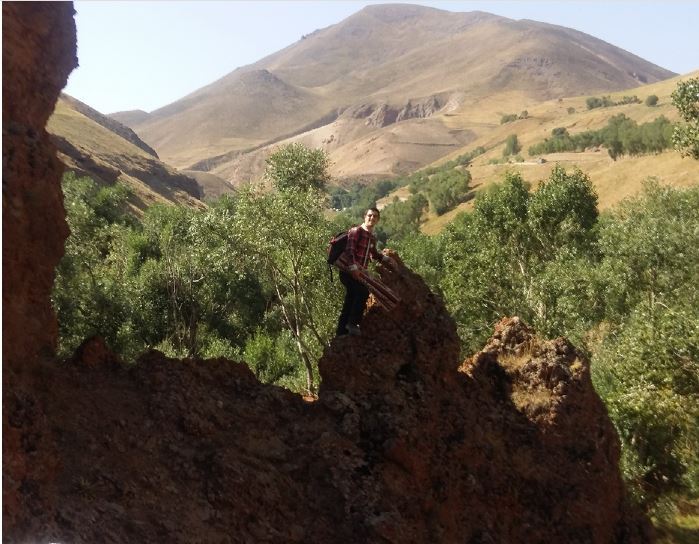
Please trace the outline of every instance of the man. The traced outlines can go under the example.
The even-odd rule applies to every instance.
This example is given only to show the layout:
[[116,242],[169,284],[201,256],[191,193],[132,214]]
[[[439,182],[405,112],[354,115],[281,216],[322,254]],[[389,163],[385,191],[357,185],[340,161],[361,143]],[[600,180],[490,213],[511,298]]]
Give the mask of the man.
[[373,231],[380,218],[379,209],[371,208],[366,211],[362,225],[351,228],[348,232],[347,245],[345,250],[336,263],[340,271],[339,276],[346,290],[345,298],[337,327],[337,337],[348,334],[356,336],[361,334],[359,326],[370,291],[360,279],[366,272],[367,266],[370,259],[383,262],[392,266],[391,258],[378,252],[376,248],[376,240]]

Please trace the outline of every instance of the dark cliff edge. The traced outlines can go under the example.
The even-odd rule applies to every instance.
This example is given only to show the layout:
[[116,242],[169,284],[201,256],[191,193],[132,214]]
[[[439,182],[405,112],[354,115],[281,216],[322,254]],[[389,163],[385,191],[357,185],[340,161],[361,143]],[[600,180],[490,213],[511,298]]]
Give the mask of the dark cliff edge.
[[71,3],[3,3],[4,112],[3,125],[3,371],[3,540],[7,542],[374,542],[379,543],[458,542],[639,543],[653,541],[649,522],[629,507],[619,471],[619,443],[606,411],[591,385],[587,360],[566,339],[540,340],[517,318],[503,319],[482,351],[461,362],[456,327],[440,299],[407,267],[381,271],[384,281],[402,296],[403,303],[391,314],[371,305],[364,321],[365,336],[334,339],[319,362],[322,383],[318,399],[309,401],[282,388],[261,384],[244,364],[225,360],[172,360],[155,351],[143,354],[135,364],[122,362],[96,338],[87,340],[70,361],[55,361],[56,324],[48,295],[67,232],[60,192],[61,167],[44,126],[75,59],[75,31]]

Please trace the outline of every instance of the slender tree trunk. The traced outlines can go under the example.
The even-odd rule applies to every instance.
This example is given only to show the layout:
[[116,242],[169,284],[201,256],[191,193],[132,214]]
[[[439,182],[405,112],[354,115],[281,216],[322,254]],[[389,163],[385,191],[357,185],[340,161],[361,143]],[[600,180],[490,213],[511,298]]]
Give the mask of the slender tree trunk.
[[308,351],[302,340],[300,330],[300,323],[297,318],[295,325],[292,321],[285,304],[284,304],[276,277],[274,279],[275,289],[277,293],[285,320],[288,328],[294,337],[300,356],[304,364],[306,371],[307,388],[310,394],[315,394],[315,389],[313,381],[313,371],[312,364],[308,355]]

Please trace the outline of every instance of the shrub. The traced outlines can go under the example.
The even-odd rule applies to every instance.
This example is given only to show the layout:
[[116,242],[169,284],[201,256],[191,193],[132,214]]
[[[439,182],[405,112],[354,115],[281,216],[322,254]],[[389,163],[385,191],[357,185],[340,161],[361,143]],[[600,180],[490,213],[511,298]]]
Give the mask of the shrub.
[[645,103],[645,105],[651,107],[656,106],[658,102],[658,97],[655,95],[650,95],[646,98]]
[[501,117],[500,124],[505,124],[517,120],[518,118],[517,114],[506,114]]

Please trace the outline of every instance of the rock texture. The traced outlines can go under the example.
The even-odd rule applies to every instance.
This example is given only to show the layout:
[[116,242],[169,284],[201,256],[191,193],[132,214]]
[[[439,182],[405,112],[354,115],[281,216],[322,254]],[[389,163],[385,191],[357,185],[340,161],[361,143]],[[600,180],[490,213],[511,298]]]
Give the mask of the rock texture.
[[242,542],[404,543],[453,542],[643,543],[653,539],[647,521],[628,509],[618,467],[619,443],[603,406],[591,387],[588,361],[566,340],[540,341],[517,318],[502,320],[485,349],[461,364],[455,325],[438,296],[401,263],[395,271],[381,270],[383,280],[402,296],[402,305],[390,314],[372,304],[363,322],[364,336],[336,338],[319,361],[322,385],[317,399],[309,400],[281,388],[260,384],[245,365],[225,360],[171,360],[157,352],[146,353],[134,364],[125,364],[97,338],[87,339],[70,361],[58,362],[50,358],[56,330],[48,299],[52,273],[66,235],[59,186],[60,169],[43,128],[69,68],[76,63],[71,4],[4,4],[3,13],[5,88],[4,164],[3,225],[4,234],[3,469],[3,539],[7,542]]
[[[60,188],[61,166],[44,127],[70,71],[77,65],[72,3],[30,3],[4,2],[2,6],[3,66],[3,405],[3,517],[6,533],[20,519],[31,515],[38,506],[26,498],[33,495],[37,481],[49,479],[54,467],[51,463],[34,464],[31,452],[44,445],[43,437],[31,431],[34,421],[45,413],[34,396],[23,396],[22,390],[32,391],[31,376],[39,358],[51,356],[55,348],[57,324],[49,299],[55,267],[63,253],[63,245],[68,233]],[[13,417],[9,415],[7,409],[11,398],[17,408]],[[31,420],[24,430],[20,428]]]
[[566,340],[540,341],[516,318],[502,320],[485,349],[461,364],[455,325],[441,301],[417,276],[401,265],[397,272],[383,271],[384,280],[403,297],[403,304],[390,315],[374,304],[364,318],[364,336],[334,339],[319,363],[322,383],[318,398],[310,401],[281,388],[260,384],[245,365],[225,360],[171,360],[156,351],[144,354],[135,365],[125,365],[96,338],[87,340],[71,361],[43,368],[33,391],[25,391],[8,406],[9,418],[45,440],[32,457],[36,465],[52,467],[52,478],[21,491],[32,515],[18,521],[10,541],[49,539],[64,542],[325,542],[329,543],[524,542],[578,543],[650,542],[648,523],[628,509],[618,467],[619,443],[604,407],[591,386],[588,361]]
[[69,231],[65,222],[59,181],[62,171],[53,146],[44,128],[70,72],[77,64],[72,3],[34,3],[26,5],[11,2],[3,4],[3,238],[3,362],[13,364],[35,358],[42,351],[51,351],[55,341],[56,325],[49,300],[54,268],[63,254],[63,243]]

